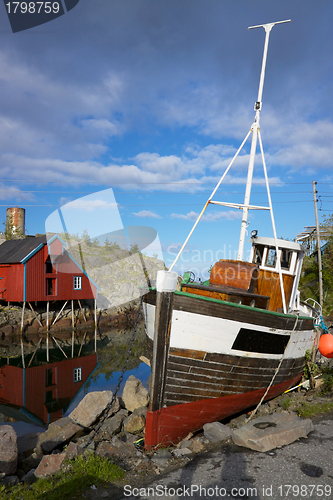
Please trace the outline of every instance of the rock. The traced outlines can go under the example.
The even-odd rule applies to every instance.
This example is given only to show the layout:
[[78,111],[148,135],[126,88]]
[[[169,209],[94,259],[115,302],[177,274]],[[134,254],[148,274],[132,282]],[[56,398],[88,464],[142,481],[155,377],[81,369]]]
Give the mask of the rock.
[[[94,392],[88,393],[85,397],[79,404],[71,413],[69,417],[72,421],[85,427],[90,427],[98,418],[103,412],[112,399],[113,395],[112,391],[98,391]],[[115,400],[115,409],[118,403],[119,406],[119,401]]]
[[42,456],[35,454],[37,453],[32,453],[32,454],[21,462],[21,467],[24,472],[26,472],[26,473],[32,469],[33,469],[37,468],[42,459]]
[[35,471],[37,469],[32,469],[26,473],[21,479],[21,480],[25,485],[29,485],[35,483],[33,482],[37,481],[37,476],[36,478]]
[[12,333],[13,329],[12,325],[8,324],[9,325],[5,325],[1,327],[1,332],[5,335],[10,335]]
[[178,458],[182,456],[191,455],[193,453],[190,449],[185,447],[185,448],[176,449],[173,451],[174,455]]
[[265,452],[273,449],[277,447],[289,444],[302,437],[306,437],[308,433],[315,430],[311,419],[302,419],[295,414],[290,414],[287,412],[280,412],[267,416],[258,418],[245,424],[242,428],[233,431],[233,440],[237,445],[246,447],[258,451]]
[[126,418],[124,419],[123,424],[124,431],[132,434],[136,434],[141,432],[144,430],[147,411],[147,407],[139,407],[130,415]]
[[19,479],[16,475],[12,475],[10,476],[6,476],[3,480],[2,478],[1,484],[6,487],[11,487],[16,485],[19,483]]
[[4,425],[0,427],[0,472],[4,473],[8,476],[12,475],[16,472],[18,457],[17,437],[16,433],[12,427],[8,425]]
[[191,441],[186,439],[182,440],[184,441],[181,441],[177,447],[178,448],[180,449],[187,448],[191,445]]
[[102,439],[111,440],[112,436],[120,432],[122,428],[123,421],[128,415],[128,410],[122,409],[112,417],[105,420],[100,429],[98,433],[98,439]]
[[189,446],[189,449],[195,453],[200,453],[204,451],[205,447],[200,438],[194,438]]
[[43,478],[47,476],[54,475],[61,471],[61,466],[66,457],[66,452],[57,454],[44,456],[40,463],[35,471],[35,476],[38,478]]
[[39,448],[45,454],[50,453],[54,448],[67,442],[72,438],[78,435],[83,432],[82,426],[73,423],[69,417],[64,417],[53,423],[49,427],[45,432],[39,435],[36,448],[38,454]]
[[38,440],[38,438],[41,433],[42,432],[35,432],[33,433],[29,433],[22,436],[18,437],[17,441],[18,451],[19,454],[22,453],[32,450],[36,447]]
[[131,375],[126,382],[122,395],[122,399],[125,405],[126,409],[132,412],[136,409],[148,405],[149,399],[148,391],[143,385],[141,381],[135,377],[136,376]]
[[103,441],[99,443],[96,450],[96,454],[105,458],[124,457],[128,458],[136,456],[137,449],[130,443],[125,443],[116,436],[112,438],[111,444],[110,442]]
[[215,443],[228,439],[232,434],[232,432],[230,428],[224,425],[219,422],[214,422],[212,423],[208,423],[203,426],[204,434],[204,435],[210,442]]
[[172,454],[167,450],[158,450],[157,452],[151,459],[155,464],[159,466],[163,466],[166,465],[169,460],[172,459]]
[[70,442],[65,452],[67,458],[72,459],[80,455],[84,454],[84,449],[80,446],[77,444],[73,442]]

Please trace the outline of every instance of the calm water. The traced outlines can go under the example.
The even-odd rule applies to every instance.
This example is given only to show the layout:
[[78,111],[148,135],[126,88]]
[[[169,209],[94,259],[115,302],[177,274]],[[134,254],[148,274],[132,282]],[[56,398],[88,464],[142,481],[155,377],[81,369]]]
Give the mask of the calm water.
[[[49,343],[49,361],[47,362],[46,341],[37,347],[38,342],[26,338],[22,346],[18,339],[3,339],[0,345],[0,425],[12,425],[19,436],[30,432],[43,431],[49,423],[55,421],[63,416],[68,416],[84,397],[87,393],[96,391],[115,390],[128,352],[128,348],[132,335],[132,330],[113,330],[98,333],[96,339],[93,332],[81,332],[73,335],[69,332],[57,332],[57,337]],[[147,388],[147,382],[151,372],[150,367],[140,361],[140,356],[147,356],[144,326],[140,325],[118,395],[121,396],[126,381],[130,375],[135,375]]]

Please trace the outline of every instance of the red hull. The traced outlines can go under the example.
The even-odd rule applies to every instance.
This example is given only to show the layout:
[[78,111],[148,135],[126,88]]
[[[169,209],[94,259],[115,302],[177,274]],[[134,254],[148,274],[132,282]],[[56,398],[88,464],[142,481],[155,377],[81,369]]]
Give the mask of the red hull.
[[[208,399],[166,407],[153,412],[148,410],[146,419],[145,446],[148,449],[161,445],[169,445],[176,444],[190,432],[196,431],[202,428],[205,423],[222,420],[245,409],[255,405],[260,401],[266,389],[261,389],[246,393]],[[291,379],[276,385],[271,388],[266,396],[265,400],[273,398],[280,394],[297,383],[301,379],[301,374]]]

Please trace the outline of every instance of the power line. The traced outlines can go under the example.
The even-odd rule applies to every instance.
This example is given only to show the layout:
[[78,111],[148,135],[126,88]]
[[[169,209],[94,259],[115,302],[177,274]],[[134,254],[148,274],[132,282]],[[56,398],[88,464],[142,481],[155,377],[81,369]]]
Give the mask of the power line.
[[[168,204],[129,204],[117,203],[121,207],[162,207],[185,206],[202,206],[202,203],[197,203],[193,204],[193,203],[180,204],[176,203]],[[22,203],[26,207],[61,207],[65,205],[59,204],[33,204],[29,205]],[[286,201],[276,201],[275,204],[278,203],[282,204],[282,203],[286,204],[293,203],[310,203],[312,200],[295,200],[293,201],[290,200]],[[0,207],[13,207],[18,206],[15,204],[0,204]]]

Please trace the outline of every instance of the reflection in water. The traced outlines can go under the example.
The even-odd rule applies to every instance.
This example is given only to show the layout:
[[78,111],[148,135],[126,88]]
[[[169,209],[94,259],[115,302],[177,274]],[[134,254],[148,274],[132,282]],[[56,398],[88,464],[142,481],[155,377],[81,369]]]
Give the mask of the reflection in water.
[[[13,424],[14,428],[17,421],[23,422],[27,425],[19,425],[21,435],[36,429],[30,428],[27,424],[44,427],[48,424],[70,413],[84,397],[87,392],[106,390],[114,390],[116,386],[127,355],[128,346],[132,334],[131,330],[113,330],[106,332],[99,332],[99,337],[97,341],[97,352],[95,352],[95,341],[93,332],[61,332],[60,338],[54,339],[53,347],[49,349],[49,363],[46,356],[45,342],[39,342],[34,346],[28,343],[24,343],[24,359],[21,354],[21,345],[18,338],[10,347],[11,357],[4,356],[7,348],[0,343],[1,356],[0,361],[0,412],[3,416],[3,424]],[[138,331],[122,386],[118,395],[122,394],[122,388],[129,375],[133,374],[145,384],[150,374],[150,368],[140,362],[139,357],[146,354],[146,347],[143,326]]]

